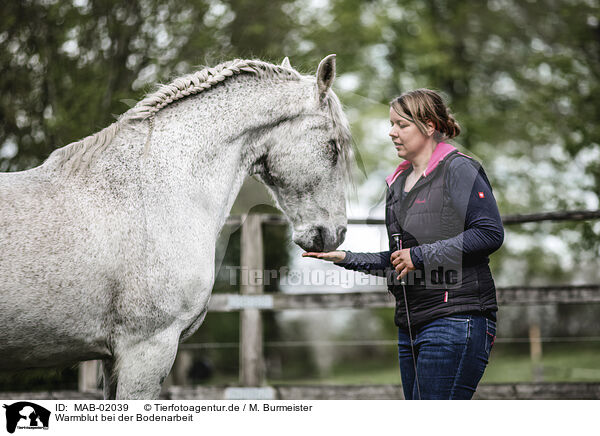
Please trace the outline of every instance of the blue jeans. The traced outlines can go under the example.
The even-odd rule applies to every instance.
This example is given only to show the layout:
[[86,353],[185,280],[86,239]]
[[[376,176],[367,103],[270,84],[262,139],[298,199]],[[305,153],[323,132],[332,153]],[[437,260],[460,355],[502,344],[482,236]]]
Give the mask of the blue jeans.
[[437,319],[419,328],[413,330],[413,337],[419,386],[417,387],[409,334],[407,329],[399,328],[399,357],[402,383],[405,399],[419,399],[419,389],[421,399],[471,399],[487,365],[489,356],[496,334],[496,322],[480,315],[453,315]]

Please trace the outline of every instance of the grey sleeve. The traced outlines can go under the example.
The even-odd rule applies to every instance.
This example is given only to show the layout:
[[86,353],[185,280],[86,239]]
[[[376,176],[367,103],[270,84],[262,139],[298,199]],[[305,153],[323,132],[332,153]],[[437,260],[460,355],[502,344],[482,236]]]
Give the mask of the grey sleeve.
[[390,259],[392,251],[385,251],[373,253],[355,253],[350,251],[346,251],[346,256],[344,260],[334,264],[343,267],[347,269],[384,277],[386,276],[386,270],[392,268],[391,261]]
[[504,230],[497,204],[492,192],[492,188],[483,169],[464,159],[456,159],[450,164],[448,178],[448,189],[453,207],[459,216],[464,218],[465,227],[463,232],[451,238],[420,246],[424,266],[447,264],[461,265],[464,256],[477,257],[485,257],[497,250],[502,245],[504,238]]

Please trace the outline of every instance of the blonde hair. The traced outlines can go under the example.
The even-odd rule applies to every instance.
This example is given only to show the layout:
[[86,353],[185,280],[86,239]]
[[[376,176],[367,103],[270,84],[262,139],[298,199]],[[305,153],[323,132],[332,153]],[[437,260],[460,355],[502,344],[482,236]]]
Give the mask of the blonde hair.
[[435,142],[440,142],[445,139],[450,139],[459,135],[461,130],[459,125],[445,104],[440,94],[430,89],[421,88],[404,93],[390,102],[390,106],[395,110],[398,115],[414,123],[425,136],[426,134],[426,122],[431,121],[435,127],[434,138]]

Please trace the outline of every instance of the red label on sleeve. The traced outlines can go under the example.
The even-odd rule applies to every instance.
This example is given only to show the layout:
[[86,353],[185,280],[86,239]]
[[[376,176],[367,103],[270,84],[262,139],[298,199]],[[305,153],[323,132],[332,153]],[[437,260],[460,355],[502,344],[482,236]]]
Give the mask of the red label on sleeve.
[[486,198],[484,196],[484,192],[478,192],[479,198],[484,199],[482,198]]

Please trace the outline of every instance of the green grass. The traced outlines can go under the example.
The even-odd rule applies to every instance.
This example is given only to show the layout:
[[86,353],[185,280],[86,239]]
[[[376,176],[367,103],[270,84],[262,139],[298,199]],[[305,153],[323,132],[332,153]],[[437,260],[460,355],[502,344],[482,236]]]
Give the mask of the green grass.
[[[543,356],[540,365],[542,378],[536,381],[557,382],[600,382],[600,343],[570,343],[568,344],[544,344]],[[322,377],[294,378],[283,377],[276,379],[270,378],[268,383],[279,384],[379,384],[400,383],[400,374],[397,362],[392,358],[384,360],[350,360],[335,366],[328,375]],[[528,344],[518,345],[495,344],[490,361],[481,383],[501,383],[530,382],[535,381],[534,372],[540,373],[530,359]]]
[[295,378],[288,378],[270,379],[269,382],[275,384],[287,384],[291,385],[302,384],[380,384],[399,383],[400,379],[400,372],[397,363],[390,359],[386,359],[386,362],[367,360],[358,360],[334,366],[328,375],[321,377]]
[[[542,380],[550,382],[576,382],[580,381],[593,382],[600,382],[600,343],[544,344],[543,355],[541,360],[537,366],[541,369]],[[524,346],[511,349],[498,343],[498,350],[493,350],[490,362],[481,383],[534,382],[535,365],[531,361],[528,347]]]
[[[363,384],[400,384],[400,377],[395,346],[386,346],[385,350],[377,350],[377,353],[367,352],[346,358],[332,367],[328,374],[319,376],[310,361],[309,352],[298,353],[282,362],[281,373],[277,378],[268,373],[267,384],[305,385],[310,384],[358,385]],[[548,382],[600,382],[600,342],[580,342],[543,344],[543,356],[540,364],[542,380]],[[494,346],[489,363],[481,383],[510,383],[535,381],[534,374],[537,370],[530,360],[528,344],[511,344],[499,343]],[[48,390],[76,389],[77,373],[76,366],[63,370],[33,370],[16,373],[0,373],[0,391],[28,390]],[[214,376],[201,384],[205,385],[235,385],[239,383],[237,366],[226,369],[216,366]]]

